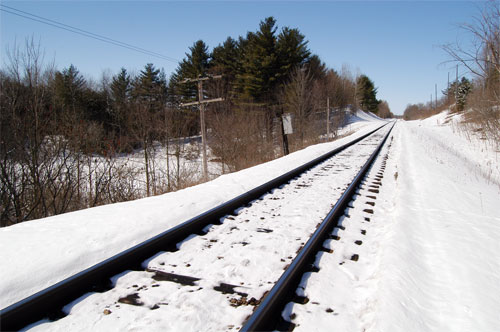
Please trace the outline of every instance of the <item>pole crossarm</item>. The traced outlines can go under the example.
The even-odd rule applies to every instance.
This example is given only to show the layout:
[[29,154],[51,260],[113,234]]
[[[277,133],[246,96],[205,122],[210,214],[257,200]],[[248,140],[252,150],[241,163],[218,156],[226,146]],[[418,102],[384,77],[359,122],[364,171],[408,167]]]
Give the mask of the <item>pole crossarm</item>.
[[191,106],[195,105],[206,104],[214,102],[219,102],[224,101],[224,98],[217,98],[208,100],[197,101],[186,103],[181,103],[180,106],[183,107]]
[[193,79],[189,78],[185,79],[178,83],[186,83],[193,82],[204,81],[214,79],[218,79],[222,78],[222,75],[211,75],[211,76],[196,78]]
[[206,77],[200,77],[192,79],[188,78],[180,82],[181,83],[197,82],[198,96],[198,101],[186,103],[181,103],[180,106],[182,107],[198,105],[200,113],[200,122],[202,141],[202,152],[203,174],[204,181],[208,181],[208,174],[207,151],[206,124],[205,123],[205,109],[204,105],[213,102],[219,102],[225,100],[222,98],[216,98],[208,100],[204,100],[203,91],[203,81],[218,79],[222,78],[222,75],[209,75]]

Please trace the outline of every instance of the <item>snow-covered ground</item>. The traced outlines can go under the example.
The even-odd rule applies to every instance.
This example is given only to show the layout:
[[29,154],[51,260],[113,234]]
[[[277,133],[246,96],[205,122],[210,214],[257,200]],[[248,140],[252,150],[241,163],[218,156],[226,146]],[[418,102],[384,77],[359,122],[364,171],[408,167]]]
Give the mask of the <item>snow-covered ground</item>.
[[[388,144],[381,153],[387,157],[378,193],[367,192],[369,186],[381,170],[383,159],[374,167],[351,210],[350,217],[341,221],[344,228],[334,230],[340,239],[325,243],[334,253],[323,253],[317,263],[322,270],[307,277],[303,293],[310,299],[306,305],[294,305],[285,312],[297,326],[295,330],[407,331],[500,331],[500,189],[499,152],[482,140],[461,135],[453,124],[457,119],[442,113],[426,120],[407,122],[399,121],[393,129],[390,150]],[[274,161],[235,173],[222,176],[210,182],[173,193],[132,202],[104,206],[30,222],[0,229],[0,250],[2,254],[0,265],[0,308],[4,307],[171,227],[258,185],[380,125],[381,121],[365,114],[358,114],[362,120],[350,125],[355,134],[335,142],[319,144]],[[155,320],[146,318],[136,326],[153,330],[165,328],[155,325]],[[358,206],[366,207],[367,202],[374,202],[373,213],[359,212]],[[84,330],[85,325],[72,328]]]
[[333,142],[312,146],[284,157],[243,171],[224,175],[212,181],[175,192],[129,202],[113,204],[69,213],[27,222],[0,229],[0,250],[2,257],[0,264],[0,308],[4,308],[35,293],[152,237],[207,210],[225,202],[313,159],[335,148],[380,126],[383,122],[368,114],[360,112],[356,123],[350,125],[349,131],[358,130],[352,135]]
[[[251,205],[239,209],[236,216],[227,216],[221,225],[207,227],[208,234],[200,236],[193,235],[178,245],[179,251],[159,253],[143,264],[147,271],[130,271],[117,278],[115,287],[108,292],[85,295],[64,309],[69,315],[55,322],[39,323],[33,330],[65,331],[69,329],[116,330],[161,328],[174,331],[218,331],[240,329],[245,318],[251,314],[254,307],[266,292],[270,290],[301,247],[323,219],[387,132],[389,128],[385,127],[365,140],[345,150],[280,187],[254,201]],[[170,277],[169,273],[175,274],[177,279],[188,278],[187,285],[180,282],[164,282]],[[220,290],[222,284],[231,285],[235,293],[228,294]],[[132,298],[135,305],[126,304]]]
[[378,257],[380,265],[373,277],[378,279],[377,288],[372,295],[373,305],[366,310],[366,316],[372,316],[367,324],[374,331],[500,331],[500,187],[497,181],[498,176],[500,153],[483,148],[476,142],[469,142],[445,124],[446,114],[441,114],[426,120],[399,124],[395,133],[393,157],[388,161],[386,195],[382,200],[385,206],[376,224],[386,229],[377,240],[380,246]]
[[[317,262],[320,272],[306,275],[298,292],[308,297],[309,302],[304,305],[289,304],[283,316],[297,325],[294,331],[496,331],[500,331],[500,188],[497,180],[500,153],[478,138],[468,139],[457,132],[453,122],[460,120],[443,113],[422,121],[398,122],[393,131],[394,138],[390,150],[385,147],[381,155],[388,154],[385,170],[381,170],[380,161],[375,165],[347,217],[341,221],[345,229],[336,229],[333,233],[341,238],[337,241],[331,239],[324,244],[334,253],[320,253]],[[370,184],[378,181],[375,177],[383,171],[379,193],[368,192]],[[368,208],[373,209],[373,214],[362,211]],[[367,202],[372,202],[376,205],[371,207]]]

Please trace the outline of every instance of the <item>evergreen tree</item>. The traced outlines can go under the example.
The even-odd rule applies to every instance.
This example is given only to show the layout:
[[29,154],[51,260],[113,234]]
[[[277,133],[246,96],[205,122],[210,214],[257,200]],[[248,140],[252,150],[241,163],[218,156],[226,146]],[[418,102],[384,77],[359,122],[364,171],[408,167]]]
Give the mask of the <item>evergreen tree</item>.
[[56,72],[54,80],[54,93],[57,105],[64,110],[76,112],[81,106],[81,101],[84,88],[86,81],[76,68],[75,66],[71,65],[60,72]]
[[455,95],[457,111],[461,112],[462,111],[464,110],[466,104],[467,98],[472,89],[472,85],[470,81],[466,78],[462,77],[461,81],[458,84]]
[[[456,111],[463,111],[466,104],[467,98],[469,94],[473,88],[472,83],[466,78],[462,76],[462,79],[457,81],[452,82],[447,89],[443,90],[443,94],[449,97],[454,98],[456,105]],[[453,103],[453,101],[450,102]]]
[[376,94],[377,90],[374,86],[373,82],[365,75],[361,75],[357,80],[357,98],[359,103],[362,110],[370,112],[377,113],[378,109],[379,102],[376,98]]
[[111,126],[112,120],[108,107],[106,92],[101,90],[101,91],[90,88],[85,88],[82,92],[81,98],[81,102],[83,113],[84,119],[88,121],[96,122],[98,124],[103,125],[105,129],[109,130]]
[[179,64],[175,72],[171,77],[170,82],[170,87],[172,91],[172,95],[180,96],[183,100],[197,100],[197,87],[195,83],[180,83],[184,80],[190,78],[197,78],[208,74],[210,56],[208,52],[208,48],[202,40],[197,40],[190,49],[190,53],[186,53],[186,57]]
[[244,48],[242,54],[242,71],[238,76],[239,85],[240,85],[243,97],[253,99],[258,102],[263,102],[265,103],[270,101],[276,86],[279,75],[279,67],[278,56],[276,48],[277,39],[276,34],[275,19],[271,16],[260,22],[259,30],[255,33],[249,32],[246,39],[242,44]]
[[[224,97],[227,101],[237,93],[236,85],[234,84],[236,76],[240,70],[240,51],[238,43],[229,36],[224,43],[214,48],[210,56],[210,73],[214,75],[222,74],[222,79],[217,81],[222,83],[220,84],[217,83],[213,86],[216,86],[218,91],[214,96]],[[211,92],[214,87],[210,87],[208,91]]]
[[279,69],[280,71],[278,75],[282,80],[287,79],[295,68],[300,67],[310,58],[310,52],[307,47],[307,42],[304,35],[301,34],[298,29],[293,29],[286,27],[284,27],[278,36],[276,46],[278,57]]
[[321,60],[318,55],[313,55],[309,56],[306,61],[306,65],[308,69],[311,74],[313,79],[317,80],[321,80],[326,79],[327,75],[327,68],[325,63],[321,61]]
[[113,77],[111,85],[111,98],[115,107],[119,108],[122,107],[129,101],[131,89],[131,82],[130,77],[127,72],[125,68],[122,68],[119,74]]
[[215,73],[222,73],[226,76],[233,78],[235,77],[238,70],[238,58],[240,57],[240,53],[238,49],[238,44],[235,40],[230,37],[228,37],[224,43],[214,48],[210,56],[210,65],[211,69],[213,69]]
[[[126,135],[127,131],[127,119],[128,113],[130,109],[130,100],[132,87],[131,84],[131,80],[125,68],[122,68],[119,74],[113,77],[112,82],[110,88],[111,92],[112,108],[112,112],[113,122],[117,129],[120,136]],[[121,139],[119,143],[121,146]]]
[[166,78],[163,70],[157,69],[149,62],[141,72],[139,76],[133,84],[132,95],[136,100],[147,105],[150,111],[157,110],[164,106],[166,100],[167,88]]

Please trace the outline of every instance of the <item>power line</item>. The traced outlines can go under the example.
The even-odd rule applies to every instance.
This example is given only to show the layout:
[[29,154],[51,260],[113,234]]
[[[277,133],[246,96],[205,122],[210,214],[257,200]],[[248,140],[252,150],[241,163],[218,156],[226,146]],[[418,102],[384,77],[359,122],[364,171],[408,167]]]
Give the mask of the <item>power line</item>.
[[[169,61],[177,63],[180,61],[176,59],[151,51],[129,44],[113,39],[97,34],[62,23],[49,19],[26,12],[21,10],[10,7],[0,3],[0,6],[5,8],[0,8],[0,10],[8,13],[28,19],[64,30],[104,42],[118,46],[141,53],[163,59]],[[12,12],[11,10],[15,11],[17,12]]]

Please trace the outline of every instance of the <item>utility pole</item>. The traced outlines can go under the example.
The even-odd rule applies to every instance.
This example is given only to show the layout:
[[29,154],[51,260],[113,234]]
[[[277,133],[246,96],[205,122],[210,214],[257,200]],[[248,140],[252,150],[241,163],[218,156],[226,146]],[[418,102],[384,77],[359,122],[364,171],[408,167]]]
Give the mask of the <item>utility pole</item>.
[[203,81],[214,79],[220,79],[223,75],[216,75],[212,76],[206,77],[201,77],[194,79],[184,79],[181,83],[197,82],[198,96],[198,101],[194,102],[186,103],[181,103],[181,107],[186,107],[196,105],[198,105],[200,113],[200,121],[202,141],[202,155],[203,171],[203,175],[204,181],[208,181],[208,168],[206,148],[206,135],[205,112],[205,104],[213,102],[218,102],[223,101],[223,98],[218,98],[206,100],[203,99]]
[[437,110],[437,84],[435,84],[435,107]]
[[449,108],[450,97],[449,99],[450,89],[450,74],[448,71],[448,76],[447,91],[447,102]]
[[330,112],[329,101],[329,97],[327,97],[327,142],[329,141],[330,137]]

